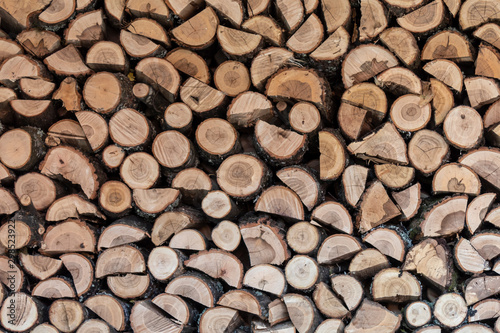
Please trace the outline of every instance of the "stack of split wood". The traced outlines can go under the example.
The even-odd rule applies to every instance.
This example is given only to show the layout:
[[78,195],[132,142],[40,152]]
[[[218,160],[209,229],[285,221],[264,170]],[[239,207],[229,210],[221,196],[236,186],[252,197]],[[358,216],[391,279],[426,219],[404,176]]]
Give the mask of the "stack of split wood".
[[500,332],[500,169],[500,0],[194,0],[0,0],[0,279],[0,332],[72,332],[199,333],[242,332],[271,333]]

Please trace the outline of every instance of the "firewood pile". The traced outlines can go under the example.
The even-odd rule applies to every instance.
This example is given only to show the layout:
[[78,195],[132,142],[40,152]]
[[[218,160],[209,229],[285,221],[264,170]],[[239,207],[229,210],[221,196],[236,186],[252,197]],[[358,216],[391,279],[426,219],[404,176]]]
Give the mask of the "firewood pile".
[[155,333],[273,333],[500,332],[500,197],[500,52],[500,0],[0,0],[0,332]]

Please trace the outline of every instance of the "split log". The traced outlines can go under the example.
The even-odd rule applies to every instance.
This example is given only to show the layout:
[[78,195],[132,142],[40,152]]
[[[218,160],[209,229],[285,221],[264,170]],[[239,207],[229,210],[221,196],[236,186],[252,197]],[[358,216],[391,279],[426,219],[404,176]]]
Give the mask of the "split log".
[[400,67],[394,67],[386,70],[381,73],[375,77],[375,83],[379,86],[395,95],[414,94],[421,95],[423,90],[422,85],[420,78],[408,69]]
[[348,315],[348,311],[339,299],[335,295],[327,285],[324,281],[317,284],[312,297],[318,309],[321,313],[327,317],[332,318],[339,318],[341,319]]
[[198,329],[200,333],[208,333],[213,331],[213,327],[215,326],[220,328],[224,331],[233,331],[241,324],[242,320],[237,310],[232,309],[220,306],[216,307],[212,307],[205,310],[202,314],[200,318],[199,325],[199,329]]
[[138,81],[146,83],[161,93],[168,101],[172,102],[174,101],[178,91],[180,83],[180,78],[179,74],[173,65],[168,60],[152,57],[150,58],[146,58],[142,60],[136,65],[135,69]]
[[168,245],[174,249],[194,251],[203,251],[207,250],[208,244],[207,246],[208,241],[202,232],[195,229],[184,229],[173,235]]
[[87,309],[80,303],[76,301],[67,299],[58,299],[53,302],[48,310],[50,323],[58,329],[63,332],[70,332],[74,331],[87,319],[88,315]]
[[483,25],[477,29],[473,32],[474,37],[476,37],[498,48],[499,48],[500,45],[497,39],[500,35],[500,28],[497,24],[493,23],[488,23]]
[[78,85],[76,79],[72,77],[66,77],[61,83],[58,90],[54,92],[52,98],[57,100],[61,100],[65,109],[68,111],[80,111],[81,109],[82,96],[79,92]]
[[127,73],[129,68],[129,61],[120,45],[109,41],[99,41],[88,50],[86,57],[86,63],[93,71],[106,71]]
[[310,333],[314,332],[318,325],[322,322],[323,318],[319,313],[314,304],[309,297],[290,293],[283,296],[283,300],[291,317],[292,322],[299,332]]
[[[278,47],[283,45],[283,31],[276,21],[272,18],[267,16],[260,15],[256,15],[251,17],[242,23],[241,27],[249,32],[261,35],[266,41],[274,46]],[[248,6],[250,6],[250,1],[248,1]],[[261,1],[263,4],[267,1]],[[268,4],[270,0],[267,0]]]
[[44,62],[49,70],[60,76],[73,76],[79,78],[87,76],[91,74],[92,72],[83,61],[83,59],[81,55],[75,46],[71,44],[64,48],[56,52],[45,58]]
[[419,61],[420,57],[420,51],[415,38],[413,34],[406,30],[402,28],[397,27],[393,27],[384,30],[379,36],[381,41],[407,66],[411,68],[417,65]]
[[387,302],[387,301],[399,303],[405,303],[409,301],[414,301],[420,299],[421,295],[421,285],[415,276],[407,272],[402,272],[397,268],[388,268],[380,271],[373,279],[371,290],[373,300],[379,302]]
[[360,7],[361,16],[359,30],[359,41],[363,42],[364,41],[371,40],[378,36],[388,25],[386,10],[381,2],[377,0],[360,0],[361,9]]
[[208,7],[171,31],[174,41],[183,46],[193,49],[203,49],[209,47],[215,40],[217,30],[219,23],[219,21],[215,12],[211,7]]
[[93,290],[96,286],[93,281],[94,275],[94,266],[93,262],[82,254],[74,253],[63,254],[60,258],[65,268],[71,273],[73,285],[76,291],[77,296],[81,296],[87,294]]
[[23,31],[17,35],[16,39],[23,48],[34,57],[43,58],[60,49],[61,45],[61,39],[58,35],[53,32],[44,30],[34,29],[23,30]]
[[195,114],[203,118],[215,117],[223,107],[226,102],[226,95],[222,92],[194,78],[189,78],[182,86],[180,89],[180,98]]
[[496,194],[492,193],[485,193],[475,198],[469,203],[466,214],[466,225],[469,232],[473,235],[478,229],[481,225],[491,205],[496,198]]
[[184,207],[180,207],[173,210],[165,212],[156,219],[151,232],[151,241],[157,246],[161,245],[175,233],[187,228],[194,227],[200,225],[202,221],[201,218],[201,214],[193,209],[189,209]]
[[[88,48],[97,42],[105,38],[106,30],[106,26],[104,20],[104,14],[102,9],[79,14],[75,19],[71,21],[66,30],[64,36],[67,43],[72,44],[77,47],[83,47]],[[77,0],[77,6],[81,3]]]
[[152,332],[156,331],[175,332],[179,332],[182,330],[183,326],[165,316],[163,311],[156,306],[149,300],[144,300],[134,304],[130,314],[131,326],[134,331]]
[[463,75],[458,65],[451,61],[446,59],[438,59],[427,63],[423,68],[426,72],[434,76],[435,78],[444,83],[458,92],[462,92],[463,82]]
[[408,14],[397,19],[398,24],[403,28],[413,33],[425,33],[437,28],[442,24],[445,17],[445,7],[442,1],[437,0],[430,3],[415,10]]
[[351,261],[349,266],[349,270],[350,274],[359,279],[372,278],[377,273],[383,269],[390,267],[390,264],[386,256],[385,256],[376,249],[366,249],[356,254]]
[[197,79],[198,80],[204,83],[209,84],[211,75],[206,62],[201,56],[194,52],[190,50],[182,48],[176,48],[168,53],[165,59],[172,63],[177,70]]
[[482,273],[489,268],[488,262],[474,249],[469,240],[462,238],[455,244],[454,256],[455,262],[459,269],[467,273],[478,274]]
[[469,77],[464,80],[465,86],[470,103],[472,107],[477,109],[485,105],[491,104],[500,98],[500,89],[496,82],[492,78],[478,77]]
[[107,144],[109,131],[108,124],[102,116],[96,112],[90,111],[79,111],[75,113],[75,115],[78,121],[81,126],[87,141],[90,146],[91,150],[95,151],[99,151]]
[[331,264],[336,263],[347,260],[351,258],[357,253],[361,251],[362,249],[360,242],[355,238],[353,236],[340,234],[334,234],[325,239],[321,245],[318,251],[317,256],[317,260],[319,264]]
[[200,206],[201,201],[206,195],[210,191],[214,189],[214,185],[210,177],[203,171],[199,169],[195,168],[187,168],[177,173],[172,181],[171,186],[176,189],[180,190],[182,195],[182,199],[185,203],[197,206]]
[[99,317],[104,320],[110,325],[116,329],[116,330],[121,331],[125,329],[127,325],[127,321],[129,314],[130,310],[128,306],[123,302],[119,300],[115,297],[108,294],[98,294],[88,298],[84,301],[84,305],[88,308]]
[[419,131],[413,136],[408,145],[408,157],[413,167],[425,175],[429,175],[436,171],[447,158],[449,153],[449,146],[441,135],[434,131],[424,129]]
[[72,252],[85,252],[94,253],[96,248],[96,242],[97,244],[95,233],[87,224],[81,221],[72,219],[68,219],[67,221],[54,225],[49,226],[43,236],[43,240],[40,247],[40,252],[47,255],[62,254]]
[[349,19],[352,13],[350,2],[346,0],[337,1],[331,0],[321,0],[321,7],[324,15],[324,19],[326,23],[326,29],[327,33],[331,33],[338,29],[338,28],[342,26],[346,26],[350,25]]
[[46,221],[63,221],[69,218],[73,218],[77,219],[81,217],[91,218],[90,217],[101,219],[107,219],[99,210],[94,204],[86,200],[80,196],[76,194],[66,196],[62,197],[54,201],[47,210],[45,217]]
[[460,193],[472,195],[480,195],[481,185],[479,177],[472,169],[464,165],[450,163],[443,166],[434,173],[433,184],[433,191],[437,193],[444,193],[448,192],[453,193]]
[[240,128],[253,127],[256,123],[259,120],[267,122],[274,118],[273,107],[271,101],[268,100],[267,97],[259,93],[247,91],[240,94],[233,99],[227,110],[227,120],[236,127]]
[[363,233],[368,231],[375,227],[387,222],[401,214],[397,206],[392,201],[388,195],[381,182],[376,181],[366,190],[361,199],[360,208],[360,212],[357,218],[358,230]]
[[[258,264],[248,269],[244,277],[243,281],[243,285],[255,289],[263,291],[279,296],[283,295],[287,290],[287,282],[284,275],[283,271],[275,266],[267,264]],[[273,313],[270,311],[270,317]]]
[[351,216],[346,208],[341,204],[337,202],[331,201],[327,201],[317,206],[313,211],[311,215],[312,219],[322,225],[331,227],[338,231],[348,234],[353,234],[353,225]]
[[[463,4],[460,10],[459,18],[459,22],[462,29],[467,29],[478,26],[490,20],[494,20],[500,18],[498,11],[500,10],[498,4],[489,0],[485,1],[484,3],[478,0],[474,0]],[[476,12],[480,6],[483,6],[483,13],[480,15]]]
[[472,46],[462,34],[458,32],[450,30],[446,30],[437,33],[428,39],[422,50],[421,57],[422,60],[449,59],[458,62],[469,62],[473,61],[472,52]]
[[40,280],[44,280],[56,274],[61,268],[63,263],[61,260],[52,258],[46,256],[38,255],[31,255],[20,253],[19,258],[21,264],[24,269],[27,273]]
[[170,294],[182,296],[192,300],[206,307],[213,307],[222,294],[222,285],[214,280],[204,275],[191,273],[179,276],[170,281],[166,287],[165,292]]
[[263,50],[256,55],[253,60],[250,69],[250,74],[252,83],[257,89],[261,91],[265,89],[267,80],[281,68],[287,65],[293,64],[293,52],[288,51],[287,49],[274,47]]
[[311,14],[307,19],[295,32],[287,41],[286,45],[289,49],[295,53],[301,54],[305,54],[310,53],[316,49],[319,46],[323,39],[323,26],[320,19],[314,14]]
[[[383,326],[386,332],[396,332],[400,325],[402,320],[401,315],[398,316],[383,306],[376,302],[364,300],[360,308],[357,312],[350,324],[346,326],[345,331],[347,333],[353,333],[362,330],[366,332],[378,332],[381,326]],[[368,323],[365,318],[372,318],[377,320],[370,320]]]
[[368,243],[378,250],[383,254],[396,260],[400,262],[403,262],[406,252],[406,246],[408,245],[400,234],[397,229],[384,228],[382,227],[373,230],[363,237],[363,242]]

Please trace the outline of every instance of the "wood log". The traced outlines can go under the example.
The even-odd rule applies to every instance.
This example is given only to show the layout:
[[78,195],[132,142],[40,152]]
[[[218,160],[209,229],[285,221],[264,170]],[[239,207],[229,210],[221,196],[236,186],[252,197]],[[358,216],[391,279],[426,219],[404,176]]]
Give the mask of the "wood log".
[[127,319],[129,315],[130,309],[125,303],[119,300],[115,297],[108,294],[97,294],[86,299],[84,303],[85,306],[102,319],[117,330],[120,331],[125,329],[127,325]]
[[494,102],[500,98],[500,89],[494,80],[490,78],[478,77],[469,77],[464,80],[465,85],[471,106],[472,107],[477,109],[485,105],[490,104]]
[[[459,19],[460,26],[461,26],[463,30],[478,26],[490,20],[498,19],[498,14],[496,11],[499,5],[494,2],[488,1],[484,3],[477,0],[475,0],[463,5],[460,10]],[[482,6],[480,5],[484,6],[484,14],[479,15],[473,11],[479,7],[476,6]]]
[[434,131],[424,129],[419,131],[413,136],[408,145],[408,157],[413,167],[425,175],[429,175],[438,169],[447,157],[449,153],[449,146],[441,135]]
[[460,193],[472,195],[480,195],[481,185],[479,177],[472,169],[466,166],[458,164],[446,164],[436,171],[433,180],[433,191],[439,193],[445,192],[456,193]]
[[353,234],[353,225],[351,216],[346,208],[341,204],[337,202],[331,201],[327,201],[317,206],[313,211],[311,215],[312,219],[322,225],[331,227],[337,230],[347,234]]
[[82,97],[78,89],[78,85],[76,79],[72,77],[66,77],[61,83],[58,90],[54,92],[52,98],[58,100],[62,100],[64,108],[68,111],[81,111],[81,103]]
[[[266,41],[274,46],[278,47],[283,45],[284,41],[283,40],[284,38],[282,29],[274,19],[270,17],[261,15],[257,15],[251,17],[242,23],[241,27],[249,32],[261,35]],[[265,4],[265,0],[260,3]],[[248,6],[250,6],[250,1],[248,1]]]
[[203,49],[209,47],[215,40],[218,24],[219,26],[219,21],[215,12],[211,7],[208,7],[171,31],[174,41],[183,46],[194,49]]
[[165,316],[163,311],[152,303],[150,300],[145,300],[135,303],[130,314],[131,322],[132,322],[131,326],[133,330],[148,332],[160,331],[171,332],[178,332],[182,330],[183,326]]
[[[24,332],[43,322],[46,317],[44,313],[45,309],[42,303],[37,299],[25,293],[17,292],[10,295],[6,298],[0,311],[0,320],[4,328],[14,332]],[[11,312],[10,307],[14,313],[13,320],[9,315]]]
[[[243,281],[243,285],[249,287],[259,290],[263,291],[279,296],[283,295],[287,290],[287,282],[284,274],[282,270],[272,265],[266,264],[258,264],[248,269],[244,277]],[[269,315],[271,318],[272,312],[270,311]]]
[[54,301],[51,305],[49,309],[49,322],[62,332],[71,332],[76,330],[81,324],[81,323],[87,319],[88,315],[87,309],[83,307],[83,305],[77,301],[65,299],[59,299]]
[[340,234],[334,234],[325,239],[321,245],[318,251],[317,255],[317,259],[319,264],[331,264],[336,263],[347,260],[351,258],[357,253],[361,251],[362,249],[360,242],[355,238],[353,236]]
[[382,269],[389,268],[390,264],[386,256],[385,256],[377,250],[369,248],[357,253],[350,262],[349,269],[350,274],[359,279],[371,278]]
[[288,311],[291,315],[292,322],[299,332],[310,333],[314,332],[317,327],[321,323],[323,319],[316,308],[314,304],[309,297],[298,294],[289,293],[283,296],[283,300],[286,306]]
[[[345,333],[352,333],[361,329],[367,332],[375,332],[382,326],[384,326],[386,332],[396,332],[400,325],[402,320],[401,315],[396,315],[383,306],[376,302],[365,299],[350,324],[345,329]],[[365,316],[376,319],[366,322]]]
[[481,225],[491,205],[496,198],[496,194],[492,193],[486,193],[476,197],[469,203],[466,214],[466,225],[468,230],[470,234],[474,234],[478,229]]
[[472,46],[462,34],[458,32],[449,30],[445,30],[437,33],[428,39],[422,50],[421,57],[422,60],[449,59],[458,62],[468,62],[473,61],[472,52]]
[[127,73],[129,68],[129,61],[120,45],[109,41],[100,41],[96,43],[88,50],[85,61],[90,68],[95,71],[106,71]]
[[[445,327],[451,328],[459,326],[466,318],[467,314],[467,306],[462,296],[456,293],[448,293],[440,296],[437,300],[434,307],[434,315],[441,325]],[[454,309],[450,311],[451,307]]]

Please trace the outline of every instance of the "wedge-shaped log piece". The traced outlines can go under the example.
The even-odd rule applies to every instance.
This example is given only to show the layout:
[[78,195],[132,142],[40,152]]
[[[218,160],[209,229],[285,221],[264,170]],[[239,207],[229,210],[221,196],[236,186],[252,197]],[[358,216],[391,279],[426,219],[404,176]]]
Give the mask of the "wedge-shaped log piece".
[[466,273],[475,274],[481,274],[486,270],[490,269],[489,263],[477,252],[471,244],[470,241],[465,238],[461,238],[456,244],[454,250],[454,257],[456,266],[462,271]]
[[467,29],[476,27],[484,23],[491,21],[500,19],[500,4],[493,0],[471,0],[469,1],[465,1],[460,10],[459,19],[460,26],[465,30]]
[[386,70],[375,77],[375,83],[379,86],[395,95],[412,94],[416,94],[418,95],[422,94],[422,83],[419,77],[410,70],[402,67],[394,67]]
[[434,109],[434,124],[438,125],[442,124],[447,114],[454,106],[454,99],[452,91],[442,82],[436,79],[430,78],[431,90],[434,96],[432,100],[432,105]]
[[190,299],[206,307],[213,307],[223,293],[221,284],[210,278],[205,275],[192,273],[181,275],[170,281],[165,289],[165,292],[170,294],[177,295]]
[[241,288],[244,273],[243,266],[239,259],[231,253],[225,251],[213,249],[214,250],[200,252],[191,256],[188,260],[184,262],[186,267],[197,269],[214,278],[219,278],[225,281],[229,285],[236,288]]
[[47,221],[63,221],[69,218],[92,217],[106,220],[106,218],[99,210],[94,204],[86,200],[80,196],[76,194],[72,194],[61,198],[54,201],[48,209],[45,217]]
[[98,189],[100,184],[98,178],[95,167],[85,156],[75,149],[67,146],[59,146],[49,150],[45,158],[40,164],[41,173],[52,178],[60,176],[74,184],[80,185],[83,191],[90,200],[96,198]]
[[253,291],[254,290],[239,289],[241,290],[232,290],[222,295],[217,304],[223,306],[255,315],[263,319],[267,318],[268,314],[268,310],[269,304],[271,300],[266,294]]
[[310,53],[316,49],[323,40],[323,26],[320,19],[314,14],[311,14],[307,19],[300,27],[288,40],[286,44],[287,48],[298,54],[305,54]]
[[0,82],[6,86],[11,88],[15,87],[18,80],[24,77],[47,77],[47,70],[41,63],[34,60],[30,57],[26,55],[16,55],[5,61],[1,64],[0,69]]
[[342,79],[345,87],[349,88],[355,84],[363,82],[368,80],[374,76],[388,69],[398,65],[398,61],[393,54],[381,46],[370,44],[362,45],[349,52],[342,64]]
[[396,128],[390,123],[386,123],[377,131],[363,138],[363,140],[349,144],[347,148],[351,154],[361,158],[378,162],[389,162],[404,165],[408,165],[408,157],[406,151],[406,144]]
[[481,27],[474,31],[473,35],[478,38],[491,44],[497,48],[498,49],[500,49],[500,26],[494,23],[488,23],[481,26]]
[[322,188],[316,177],[311,170],[297,166],[292,166],[290,167],[286,167],[276,172],[277,177],[289,187],[298,195],[305,206],[310,212],[322,199]]
[[476,303],[489,297],[496,295],[500,292],[500,276],[477,276],[479,277],[474,277],[466,281],[464,285],[465,300],[468,306]]
[[440,81],[452,88],[456,91],[460,93],[463,87],[463,75],[458,65],[451,61],[446,59],[439,59],[428,62],[423,68],[426,72],[430,74]]
[[87,67],[83,60],[81,55],[73,44],[68,46],[60,50],[45,58],[44,62],[47,66],[49,70],[55,73],[56,75],[65,76],[83,77],[91,74],[92,73],[91,69]]
[[302,22],[304,18],[304,8],[303,3],[299,0],[293,0],[289,1],[281,0],[276,0],[276,10],[279,17],[283,22],[286,28],[290,33],[296,30]]
[[212,307],[205,310],[202,314],[199,320],[199,326],[198,331],[201,333],[209,333],[213,331],[214,327],[220,328],[222,331],[229,332],[235,331],[237,327],[241,325],[243,320],[237,310],[225,307],[220,306],[216,307]]
[[195,325],[198,314],[197,310],[191,306],[188,302],[181,297],[176,295],[172,295],[164,293],[161,293],[152,299],[152,303],[160,308],[178,321],[184,325]]
[[346,54],[350,44],[350,35],[344,27],[340,27],[334,32],[310,54],[311,58],[317,61],[330,61],[334,63],[338,63],[341,58]]
[[315,221],[325,226],[328,226],[347,234],[352,234],[353,230],[353,225],[352,221],[351,216],[348,211],[341,203],[333,201],[326,201],[315,208],[312,213],[311,218]]
[[398,24],[403,28],[413,33],[425,33],[437,28],[442,24],[445,17],[445,11],[443,2],[440,0],[436,0],[424,6],[423,6],[408,14],[397,19]]
[[398,27],[393,27],[384,30],[379,36],[382,43],[386,45],[388,49],[392,51],[406,66],[410,67],[414,67],[418,62],[420,58],[420,51],[415,38],[412,33],[402,28]]
[[280,71],[269,79],[266,88],[266,95],[272,99],[278,101],[283,100],[304,101],[313,103],[328,120],[331,116],[328,109],[330,104],[330,88],[328,83],[317,74],[317,72],[311,69],[297,68],[289,68]]
[[335,31],[340,27],[349,25],[351,16],[351,6],[349,0],[339,0],[341,1],[333,0],[321,0],[321,6],[325,21],[326,25],[326,30],[329,34]]
[[470,167],[472,169],[482,178],[496,188],[500,190],[500,175],[498,166],[500,165],[500,151],[494,148],[488,148],[484,147],[470,152],[459,159],[460,163]]
[[472,195],[480,195],[481,185],[479,177],[470,167],[456,163],[451,163],[442,166],[434,175],[432,185],[433,191],[436,193],[460,193]]
[[322,317],[312,301],[309,297],[298,294],[289,293],[283,296],[283,300],[290,315],[293,324],[299,332],[304,333],[311,333],[315,332],[316,327],[322,322]]
[[471,244],[478,252],[484,259],[489,260],[493,259],[500,254],[500,234],[493,232],[483,232],[485,233],[480,233],[473,236],[470,240]]
[[191,108],[195,113],[204,118],[214,117],[225,101],[225,94],[196,79],[191,77],[184,83],[180,89],[180,97],[183,102]]
[[307,150],[307,136],[299,134],[293,131],[286,130],[258,119],[255,126],[255,138],[257,151],[269,162],[277,166],[284,166],[292,164],[297,164],[301,162],[303,156]]
[[347,260],[351,258],[357,253],[361,251],[362,249],[360,242],[355,238],[353,236],[340,234],[334,234],[325,239],[318,251],[317,260],[319,264],[331,264],[336,263]]
[[91,290],[94,285],[94,265],[92,261],[84,255],[77,253],[67,253],[60,256],[61,260],[65,268],[70,272],[72,279],[73,285],[77,293],[77,296],[81,296],[87,293]]
[[366,232],[400,215],[401,213],[397,206],[391,200],[381,182],[376,181],[367,189],[361,199],[360,212],[357,218],[357,222],[359,230],[362,233]]
[[127,245],[120,246],[104,250],[99,256],[96,262],[95,275],[96,278],[100,278],[113,275],[128,273],[144,273],[146,269],[146,263],[145,258],[141,251],[135,247]]
[[117,330],[124,330],[126,326],[126,319],[128,315],[129,308],[123,302],[118,300],[117,298],[107,294],[100,294],[89,297],[85,300],[84,305],[106,322]]
[[207,4],[214,8],[217,11],[224,17],[228,19],[235,27],[239,27],[242,22],[244,17],[243,6],[242,2],[239,0],[226,1],[222,0],[207,0]]
[[102,9],[80,14],[73,20],[72,20],[64,34],[66,43],[68,44],[72,44],[77,47],[88,47],[105,38],[106,27],[104,21],[104,17]]
[[254,216],[250,215],[240,220],[240,230],[242,238],[246,246],[249,251],[250,265],[253,266],[261,264],[271,264],[280,265],[291,257],[285,239],[284,226],[283,222],[273,220],[267,215],[260,215]]
[[369,169],[363,166],[359,165],[349,165],[344,171],[342,177],[342,183],[346,199],[349,204],[354,207],[357,205],[366,187],[366,183],[368,175]]
[[24,0],[20,3],[7,0],[2,0],[0,4],[1,9],[0,16],[5,25],[14,32],[20,32],[20,31],[31,27],[33,23],[29,20],[36,13],[41,11],[52,2],[48,0],[38,0],[34,1],[28,0]]
[[476,60],[476,65],[475,74],[479,76],[484,76],[493,78],[500,79],[500,52],[494,48],[488,45],[481,44],[479,49],[478,56]]
[[40,249],[41,253],[50,255],[67,253],[70,252],[85,252],[94,253],[96,249],[96,239],[95,234],[91,228],[85,223],[78,220],[70,219],[66,221],[55,225],[49,226],[44,234]]
[[211,45],[215,40],[217,29],[219,22],[218,18],[215,12],[211,7],[208,7],[182,24],[171,30],[174,40],[183,46],[193,49],[203,49]]
[[243,92],[233,99],[227,110],[227,120],[236,127],[253,127],[259,119],[264,122],[268,121],[274,118],[273,107],[272,103],[267,98],[267,97],[259,93],[250,91]]
[[275,266],[268,264],[260,264],[252,267],[246,271],[243,281],[244,286],[263,291],[270,293],[277,296],[280,296],[286,292],[287,288],[287,283],[283,271],[279,268]]
[[57,273],[62,266],[62,261],[58,259],[53,258],[41,255],[32,255],[21,253],[19,255],[19,259],[25,271],[29,274],[40,280],[44,280],[52,276]]
[[495,318],[498,318],[500,309],[500,300],[492,298],[490,299],[486,299],[482,301],[477,303],[471,307],[473,314],[470,314],[468,318],[469,322],[482,321]]
[[405,256],[406,250],[406,244],[402,237],[398,232],[399,230],[395,229],[383,228],[378,228],[373,230],[363,237],[363,241],[371,245],[378,250],[383,254],[392,258],[400,262],[403,262]]
[[250,72],[252,83],[257,89],[261,91],[265,89],[267,80],[277,72],[281,68],[287,65],[290,65],[294,63],[293,52],[283,48],[272,47],[263,50],[256,55],[253,60],[250,68]]
[[437,237],[450,236],[460,232],[464,229],[465,215],[467,204],[467,196],[456,196],[444,200],[435,205],[426,215],[420,226],[424,237]]
[[[277,47],[282,46],[283,42],[283,32],[281,28],[278,24],[273,18],[266,16],[261,15],[257,15],[249,18],[240,26],[245,30],[257,34],[261,35],[266,41]],[[250,4],[250,1],[247,2]]]
[[32,290],[32,296],[40,297],[49,299],[68,298],[73,298],[77,296],[70,282],[65,279],[57,277],[53,277],[42,281],[35,285]]
[[92,46],[87,53],[86,58],[86,64],[92,69],[96,71],[106,71],[128,73],[129,61],[120,45],[110,41],[100,41]]
[[381,1],[377,0],[360,0],[361,9],[360,7],[361,15],[359,30],[359,41],[365,41],[370,40],[376,37],[387,27],[388,23],[387,15],[386,10]]
[[373,282],[371,288],[371,292],[374,300],[378,302],[389,302],[403,303],[420,299],[422,291],[420,283],[415,276],[410,273],[404,271],[402,272],[397,268],[389,268],[381,271],[373,278]]
[[336,180],[342,173],[347,163],[347,158],[345,148],[345,144],[342,138],[338,133],[331,129],[326,129],[319,132],[320,167],[320,179],[326,181]]
[[132,331],[143,332],[151,332],[158,330],[165,332],[181,332],[183,329],[183,325],[167,317],[162,310],[153,304],[151,300],[143,300],[135,303],[130,313],[130,320]]
[[349,271],[351,275],[355,277],[360,279],[371,278],[382,269],[389,268],[390,264],[386,256],[382,254],[382,253],[375,249],[368,248],[360,252],[354,256],[350,263],[349,267]]
[[[389,333],[396,332],[400,325],[401,321],[401,315],[398,316],[383,306],[376,302],[370,301],[366,299],[356,313],[350,324],[346,326],[345,333],[354,333],[362,331],[365,332],[370,332]],[[366,318],[372,318],[367,322]]]
[[421,57],[422,60],[449,59],[458,62],[470,62],[474,61],[472,54],[472,46],[461,33],[451,30],[446,30],[437,33],[428,39],[422,50]]
[[130,24],[127,28],[128,31],[135,34],[148,38],[153,41],[161,44],[168,47],[170,46],[170,41],[164,28],[156,21],[152,19],[146,18],[139,18],[130,23]]
[[164,59],[154,58],[145,58],[138,63],[135,69],[138,81],[144,82],[152,86],[153,88],[158,90],[169,101],[173,102],[177,95],[180,83],[180,75],[172,64],[168,61]]
[[353,277],[349,275],[343,274],[339,274],[331,277],[331,283],[332,289],[335,294],[339,296],[350,311],[352,311],[358,307],[361,303],[364,297],[364,293],[363,286],[360,281]]
[[168,53],[165,59],[169,61],[177,70],[195,78],[200,81],[209,85],[210,81],[210,72],[205,60],[200,56],[196,53],[190,50],[182,48],[176,48]]
[[162,244],[174,234],[184,229],[194,227],[202,223],[202,219],[201,214],[197,211],[193,209],[185,207],[181,207],[164,213],[156,219],[151,232],[151,241],[157,246]]
[[288,188],[282,186],[276,185],[265,190],[260,196],[255,205],[255,211],[258,211],[280,216],[288,219],[301,221],[304,220],[304,207],[297,194]]
[[448,287],[452,281],[452,264],[450,256],[450,252],[444,241],[432,239],[426,239],[411,248],[408,252],[403,266],[403,270],[414,271],[439,288],[444,289]]
[[128,10],[132,16],[137,17],[150,17],[166,27],[171,23],[170,19],[170,11],[167,5],[167,1],[157,0],[150,0],[146,1],[138,0],[131,0],[126,2],[126,10]]
[[321,282],[317,284],[312,296],[313,299],[316,306],[321,313],[327,317],[332,318],[338,318],[343,319],[348,313],[348,311],[341,301],[332,291],[325,282]]
[[496,199],[496,193],[485,193],[473,199],[468,206],[466,214],[466,225],[468,230],[470,234],[474,234],[479,228],[482,224],[491,205]]
[[155,188],[151,189],[133,189],[133,198],[134,202],[141,212],[153,215],[158,214],[164,211],[170,207],[173,207],[177,205],[180,198],[180,191],[176,189],[166,188]]
[[61,46],[61,39],[58,35],[53,32],[44,30],[34,29],[25,30],[17,35],[16,39],[25,50],[31,55],[39,58],[43,58],[59,49]]
[[469,77],[464,80],[464,82],[467,92],[471,106],[477,109],[485,105],[490,104],[500,99],[500,89],[498,85],[494,79],[482,77]]
[[138,242],[149,237],[149,228],[145,221],[135,216],[128,216],[117,220],[103,230],[102,231],[98,243],[98,250],[100,251],[106,248],[110,248],[122,245]]

